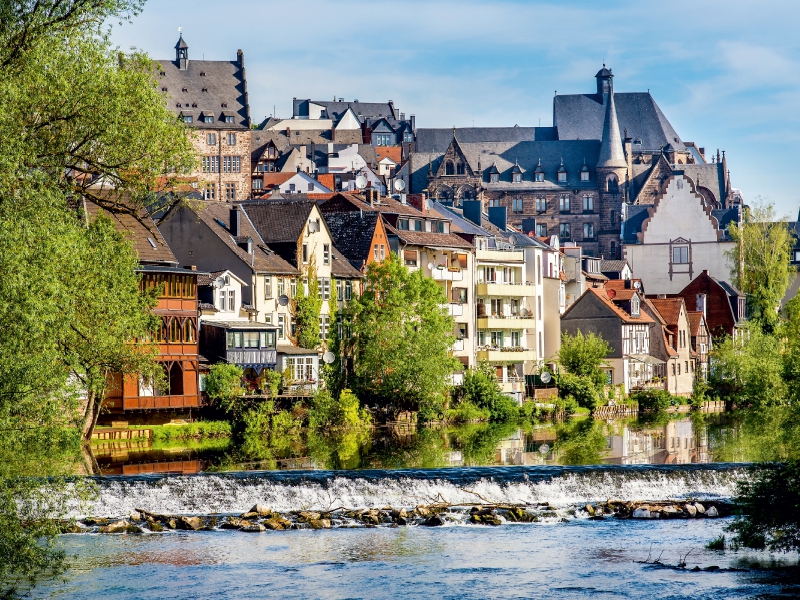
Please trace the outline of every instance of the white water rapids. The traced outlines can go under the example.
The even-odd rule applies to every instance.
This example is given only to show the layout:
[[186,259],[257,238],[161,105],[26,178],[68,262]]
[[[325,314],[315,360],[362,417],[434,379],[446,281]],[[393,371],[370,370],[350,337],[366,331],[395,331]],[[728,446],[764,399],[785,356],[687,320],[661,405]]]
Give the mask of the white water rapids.
[[619,467],[444,469],[429,471],[271,472],[122,478],[118,477],[98,478],[99,497],[84,510],[75,509],[72,516],[119,517],[138,509],[154,513],[179,515],[186,514],[242,513],[258,502],[281,512],[297,510],[330,510],[339,507],[354,508],[407,507],[438,502],[454,504],[526,504],[547,503],[556,508],[614,499],[652,501],[690,498],[701,499],[728,499],[734,495],[737,481],[746,477],[747,471],[743,466],[691,466],[663,468]]

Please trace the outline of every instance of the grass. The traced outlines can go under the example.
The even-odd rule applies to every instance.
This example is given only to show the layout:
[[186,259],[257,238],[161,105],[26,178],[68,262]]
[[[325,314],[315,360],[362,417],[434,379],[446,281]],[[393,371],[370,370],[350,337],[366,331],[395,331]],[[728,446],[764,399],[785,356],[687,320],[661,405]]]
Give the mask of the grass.
[[705,547],[710,550],[724,550],[726,546],[726,541],[724,535],[720,535],[720,536],[710,541]]
[[165,442],[185,440],[194,440],[201,439],[230,437],[232,433],[232,429],[230,423],[223,421],[200,421],[192,423],[174,425],[170,424],[149,427],[153,430],[153,436],[152,438],[154,442]]

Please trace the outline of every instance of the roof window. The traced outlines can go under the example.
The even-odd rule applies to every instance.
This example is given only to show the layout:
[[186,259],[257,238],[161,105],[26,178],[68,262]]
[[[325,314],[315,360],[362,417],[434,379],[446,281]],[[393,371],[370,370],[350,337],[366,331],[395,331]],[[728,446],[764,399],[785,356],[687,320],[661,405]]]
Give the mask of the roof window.
[[188,92],[188,88],[184,87],[183,89],[182,87],[182,92]]
[[202,88],[202,90],[201,91],[205,93],[209,91],[208,90],[207,88]]
[[223,108],[227,108],[227,106],[228,106],[226,102],[222,102],[224,103],[221,103],[221,107]]
[[160,71],[160,76],[163,77],[166,75],[164,71]]
[[152,248],[156,250],[157,246],[155,242],[151,237],[147,237],[147,239]]
[[168,88],[166,87],[162,87],[161,90],[163,92],[167,92],[168,90]]
[[203,77],[207,76],[206,75],[206,73],[204,72],[200,72],[200,76]]

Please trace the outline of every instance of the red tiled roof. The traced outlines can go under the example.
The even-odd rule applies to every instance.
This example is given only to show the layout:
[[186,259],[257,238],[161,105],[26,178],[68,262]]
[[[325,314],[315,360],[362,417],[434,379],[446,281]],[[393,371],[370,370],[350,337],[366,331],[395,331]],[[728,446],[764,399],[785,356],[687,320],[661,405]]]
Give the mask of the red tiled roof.
[[690,327],[690,336],[694,337],[699,335],[700,324],[703,320],[703,313],[700,311],[687,311]]
[[607,295],[605,290],[598,288],[590,288],[586,291],[593,294],[617,316],[625,323],[634,324],[653,323],[653,321],[644,311],[640,311],[640,317],[634,317],[613,302]]
[[263,173],[263,190],[270,190],[284,183],[296,174],[296,172],[290,172],[286,173],[282,172],[278,172],[274,173]]
[[681,309],[683,302],[683,298],[674,298],[660,299],[656,298],[650,300],[652,304],[661,315],[668,326],[677,328]]
[[378,161],[379,162],[383,157],[388,157],[395,162],[399,164],[402,158],[402,148],[398,146],[392,147],[388,146],[384,147],[380,146],[375,149]]

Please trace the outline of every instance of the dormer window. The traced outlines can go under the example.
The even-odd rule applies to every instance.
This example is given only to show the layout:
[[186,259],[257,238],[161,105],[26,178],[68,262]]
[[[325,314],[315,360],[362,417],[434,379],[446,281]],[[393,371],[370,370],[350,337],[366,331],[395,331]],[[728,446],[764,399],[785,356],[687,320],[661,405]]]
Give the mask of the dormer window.
[[455,173],[454,166],[452,162],[448,160],[445,164],[445,175],[454,175]]
[[222,108],[227,108],[227,104],[228,103],[224,102],[220,104]]
[[184,123],[190,124],[193,123],[193,117],[189,115],[184,115],[183,118]]
[[521,182],[521,173],[513,173],[512,176],[512,182],[517,183]]
[[543,182],[544,180],[544,173],[540,172],[536,172],[538,173],[535,173],[535,181],[538,182]]
[[232,116],[226,116],[224,117],[225,123],[234,123],[234,117]]
[[167,92],[168,90],[168,88],[166,87],[162,87],[161,90],[163,92]]
[[456,171],[457,175],[465,175],[466,173],[465,168],[465,164],[462,162],[458,162],[456,166]]
[[493,173],[491,174],[490,175],[490,183],[498,183],[499,181],[499,174]]
[[202,90],[201,91],[205,93],[209,91],[208,90],[207,88],[202,88]]
[[192,105],[193,108],[197,108],[197,106],[198,106],[196,102],[193,102]]
[[163,77],[167,74],[163,71],[160,71],[160,76]]
[[558,175],[558,182],[561,183],[566,183],[567,181],[567,173],[565,172],[559,172]]
[[580,181],[582,182],[586,182],[590,181],[590,174],[588,170],[584,170],[586,171],[581,171],[580,176]]
[[640,316],[640,302],[638,296],[634,295],[631,300],[631,316],[637,318]]
[[200,72],[200,76],[203,77],[207,76],[206,75],[206,73],[204,72]]
[[182,87],[182,92],[186,93],[187,91],[188,93],[188,88],[184,87],[183,89]]
[[213,123],[214,123],[214,117],[209,115],[208,115],[204,117],[204,122],[208,124]]

